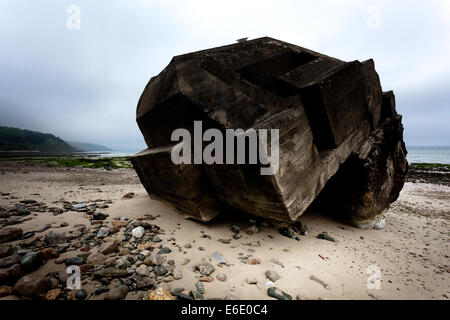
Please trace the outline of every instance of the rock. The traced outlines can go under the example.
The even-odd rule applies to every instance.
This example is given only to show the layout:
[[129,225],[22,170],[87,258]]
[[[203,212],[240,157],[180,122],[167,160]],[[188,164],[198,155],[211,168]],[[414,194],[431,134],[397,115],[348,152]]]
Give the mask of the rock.
[[380,230],[384,228],[386,224],[386,223],[385,219],[380,220],[379,222],[375,223],[374,228],[376,230]]
[[219,239],[218,241],[223,244],[230,244],[231,242],[231,240],[229,239]]
[[157,265],[153,268],[154,273],[158,276],[165,276],[168,272],[167,268],[163,266]]
[[96,289],[94,293],[95,295],[99,295],[101,294],[109,291],[109,288],[105,286],[103,286],[101,287]]
[[171,249],[166,247],[161,248],[158,252],[158,254],[167,254],[171,253]]
[[67,240],[64,234],[62,233],[56,233],[52,231],[50,231],[45,235],[44,242],[48,244],[49,245],[53,245],[62,244],[67,242]]
[[50,248],[46,248],[41,251],[41,253],[42,255],[45,260],[55,259],[59,257],[60,254],[59,254],[57,250]]
[[24,275],[25,275],[25,272],[20,264],[16,264],[7,269],[3,270],[0,270],[0,285],[14,285],[15,282]]
[[327,283],[317,277],[313,275],[312,274],[309,278],[309,279],[318,283],[322,285],[325,289],[329,289],[329,287]]
[[97,237],[101,239],[104,238],[105,238],[109,235],[109,231],[105,229],[100,229],[97,233]]
[[5,245],[0,245],[0,258],[4,258],[10,256],[13,252],[13,248],[9,246]]
[[183,279],[181,278],[183,277],[182,270],[178,268],[175,268],[173,272],[173,276],[175,280]]
[[86,290],[82,289],[77,289],[79,290],[76,290],[75,294],[75,298],[78,300],[85,300],[87,298],[87,294]]
[[[137,268],[136,268],[135,272],[139,275],[146,277],[148,277],[150,275],[150,271],[147,266],[146,266],[143,264],[141,265]],[[166,273],[168,272],[164,273],[164,276]],[[156,272],[155,273],[156,275]]]
[[137,227],[133,229],[132,228],[132,233],[133,237],[136,237],[134,238],[139,239],[143,237],[145,233],[145,229],[141,226],[140,226],[138,227]]
[[204,261],[194,266],[194,270],[198,271],[201,274],[205,276],[209,276],[210,274],[214,272],[215,269],[213,265],[210,263],[206,261]]
[[236,296],[232,294],[227,294],[224,298],[224,300],[238,300],[240,299]]
[[85,203],[79,203],[72,206],[75,210],[83,209],[87,207],[87,204]]
[[112,267],[108,267],[96,271],[94,272],[94,276],[98,278],[107,277],[122,277],[130,275],[128,274],[130,273],[126,270]]
[[120,300],[125,299],[128,294],[129,290],[127,286],[123,285],[121,285],[117,287],[112,289],[107,292],[105,296],[105,300]]
[[88,256],[87,261],[90,264],[98,265],[103,263],[107,258],[105,255],[99,252],[95,252]]
[[119,245],[119,241],[115,240],[113,240],[105,243],[101,246],[99,250],[100,252],[101,253],[105,255],[110,254],[116,251],[117,251]]
[[0,243],[4,243],[14,241],[21,238],[23,232],[22,229],[16,228],[9,228],[7,229],[1,229],[0,232]]
[[261,263],[261,259],[259,258],[252,258],[248,260],[248,264],[252,265],[256,265]]
[[86,262],[85,258],[81,257],[73,257],[69,258],[66,258],[65,263],[67,266],[74,265],[82,265],[86,263]]
[[[152,77],[140,97],[135,118],[149,148],[130,158],[142,183],[150,194],[170,203],[180,214],[204,221],[212,220],[225,207],[247,214],[291,222],[295,221],[316,201],[339,213],[339,218],[355,225],[376,218],[397,198],[403,185],[408,167],[404,142],[402,120],[395,110],[395,98],[392,92],[383,93],[373,60],[346,62],[275,39],[264,37],[217,48],[186,54],[181,58],[175,57],[159,76]],[[198,163],[184,164],[182,168],[171,161],[171,156],[182,147],[171,142],[171,133],[178,128],[192,131],[196,119],[203,119],[208,126],[220,131],[230,128],[255,128],[268,130],[278,127],[276,150],[278,156],[263,151],[264,159],[272,160],[270,168],[259,165],[241,165],[230,171],[219,165],[209,165],[200,158]],[[224,85],[228,88],[226,97],[222,96]],[[258,137],[256,132],[251,135],[257,143]]]
[[125,269],[131,267],[131,264],[127,257],[121,257],[115,261],[115,265],[119,268]]
[[226,261],[222,254],[219,252],[214,252],[213,257],[214,260],[219,264],[226,264]]
[[99,213],[96,212],[92,214],[91,219],[91,220],[96,221],[102,221],[106,219],[109,215],[101,213]]
[[330,236],[325,232],[318,234],[317,238],[319,239],[328,240],[326,241],[336,242],[336,240],[332,237]]
[[212,282],[214,279],[213,278],[208,276],[203,276],[205,277],[201,277],[197,280],[199,280],[199,282]]
[[15,294],[19,296],[30,297],[35,297],[42,293],[49,291],[51,288],[51,283],[50,279],[45,277],[34,275],[25,275],[24,277],[20,278],[14,286],[13,290]]
[[227,276],[223,273],[219,273],[216,275],[216,279],[220,281],[225,282],[227,280]]
[[276,287],[269,287],[267,291],[268,296],[272,297],[279,300],[292,300],[292,296],[279,289]]
[[175,297],[172,296],[169,291],[161,287],[158,288],[150,292],[147,297],[148,300],[175,300]]
[[152,254],[144,260],[144,263],[147,265],[152,265],[156,266],[161,265],[165,262],[165,258],[159,254],[157,253],[153,253],[155,254]]
[[192,248],[192,246],[189,242],[188,244],[184,245],[184,248],[188,249]]
[[149,277],[141,277],[136,280],[136,289],[138,290],[142,290],[146,289],[153,288],[156,286],[156,281],[153,279]]
[[265,286],[269,288],[270,287],[274,287],[275,286],[274,282],[270,281],[266,281]]
[[294,232],[291,228],[287,227],[283,227],[279,229],[279,232],[280,234],[289,238],[293,238],[295,237],[295,233]]
[[245,230],[246,234],[251,235],[255,234],[259,232],[259,230],[256,226],[252,226],[249,228]]
[[128,226],[129,222],[130,221],[122,220],[113,220],[112,223],[113,226],[119,228],[125,227]]
[[60,295],[61,294],[61,290],[60,288],[56,288],[47,292],[44,297],[45,300],[52,301],[56,300]]
[[0,286],[0,298],[11,295],[13,292],[13,288],[8,286]]
[[21,264],[22,268],[25,272],[30,272],[35,270],[39,268],[44,262],[44,258],[41,252],[29,252],[23,256],[21,260]]
[[273,271],[266,271],[265,274],[266,278],[267,278],[273,282],[275,282],[282,278],[281,277],[277,272]]
[[274,258],[273,257],[270,261],[275,264],[281,266],[283,268],[284,268],[284,264],[282,263],[278,260]]
[[3,258],[0,259],[0,268],[8,268],[16,264],[20,264],[21,262],[21,256],[17,254],[16,254],[11,255],[11,256]]
[[245,280],[248,284],[252,284],[253,285],[258,283],[258,280],[255,278],[247,278],[249,277],[245,278]]
[[200,294],[204,294],[205,293],[205,289],[203,283],[199,282],[197,282],[195,286],[197,290]]

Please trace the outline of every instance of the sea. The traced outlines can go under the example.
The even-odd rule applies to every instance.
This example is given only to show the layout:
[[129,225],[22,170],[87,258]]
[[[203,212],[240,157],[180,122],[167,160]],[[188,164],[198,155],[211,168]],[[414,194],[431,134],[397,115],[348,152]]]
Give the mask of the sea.
[[[407,146],[407,159],[409,163],[433,163],[450,164],[450,146]],[[101,152],[96,153],[97,157],[123,157],[130,156],[140,151],[139,149],[134,151],[123,151]]]
[[407,159],[409,163],[433,163],[450,164],[450,146],[406,146],[408,152]]

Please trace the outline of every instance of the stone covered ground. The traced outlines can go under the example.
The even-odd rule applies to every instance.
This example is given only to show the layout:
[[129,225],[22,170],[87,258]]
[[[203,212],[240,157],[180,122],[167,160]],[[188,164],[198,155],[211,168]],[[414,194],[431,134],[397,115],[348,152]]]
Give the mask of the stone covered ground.
[[[101,169],[49,167],[44,164],[9,161],[0,163],[0,299],[113,299],[391,299],[450,299],[449,235],[450,187],[436,180],[436,175],[428,182],[424,172],[408,179],[399,199],[388,211],[384,228],[380,230],[360,230],[334,220],[332,211],[326,216],[310,212],[303,215],[298,223],[291,225],[278,224],[230,212],[207,224],[186,220],[159,201],[150,199],[132,169]],[[81,289],[69,289],[67,267],[77,265],[81,272]],[[443,171],[444,180],[448,182],[448,172]],[[377,274],[380,281],[377,287]]]

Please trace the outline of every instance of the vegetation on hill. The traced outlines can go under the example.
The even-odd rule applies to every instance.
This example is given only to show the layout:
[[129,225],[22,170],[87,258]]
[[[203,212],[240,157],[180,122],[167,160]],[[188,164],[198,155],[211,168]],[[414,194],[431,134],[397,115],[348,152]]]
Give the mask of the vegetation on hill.
[[80,151],[67,143],[63,140],[51,134],[46,134],[34,131],[26,130],[15,128],[0,126],[0,151],[28,151],[51,152],[73,152]]

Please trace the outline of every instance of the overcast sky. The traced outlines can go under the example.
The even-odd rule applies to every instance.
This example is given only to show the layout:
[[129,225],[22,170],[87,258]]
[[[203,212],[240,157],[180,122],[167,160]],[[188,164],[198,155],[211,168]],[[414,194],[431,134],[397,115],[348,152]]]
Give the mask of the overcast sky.
[[[112,0],[0,0],[0,124],[52,133],[64,139],[104,144],[118,150],[136,150],[144,148],[145,144],[135,121],[135,112],[138,99],[150,77],[159,73],[170,61],[173,56],[197,50],[234,43],[237,38],[270,36],[348,61],[374,58],[384,91],[394,90],[397,100],[397,109],[404,117],[406,145],[450,145],[450,1],[376,1],[329,1],[201,0],[176,1]],[[67,12],[72,4],[80,9],[80,29],[74,22],[76,11]]]

